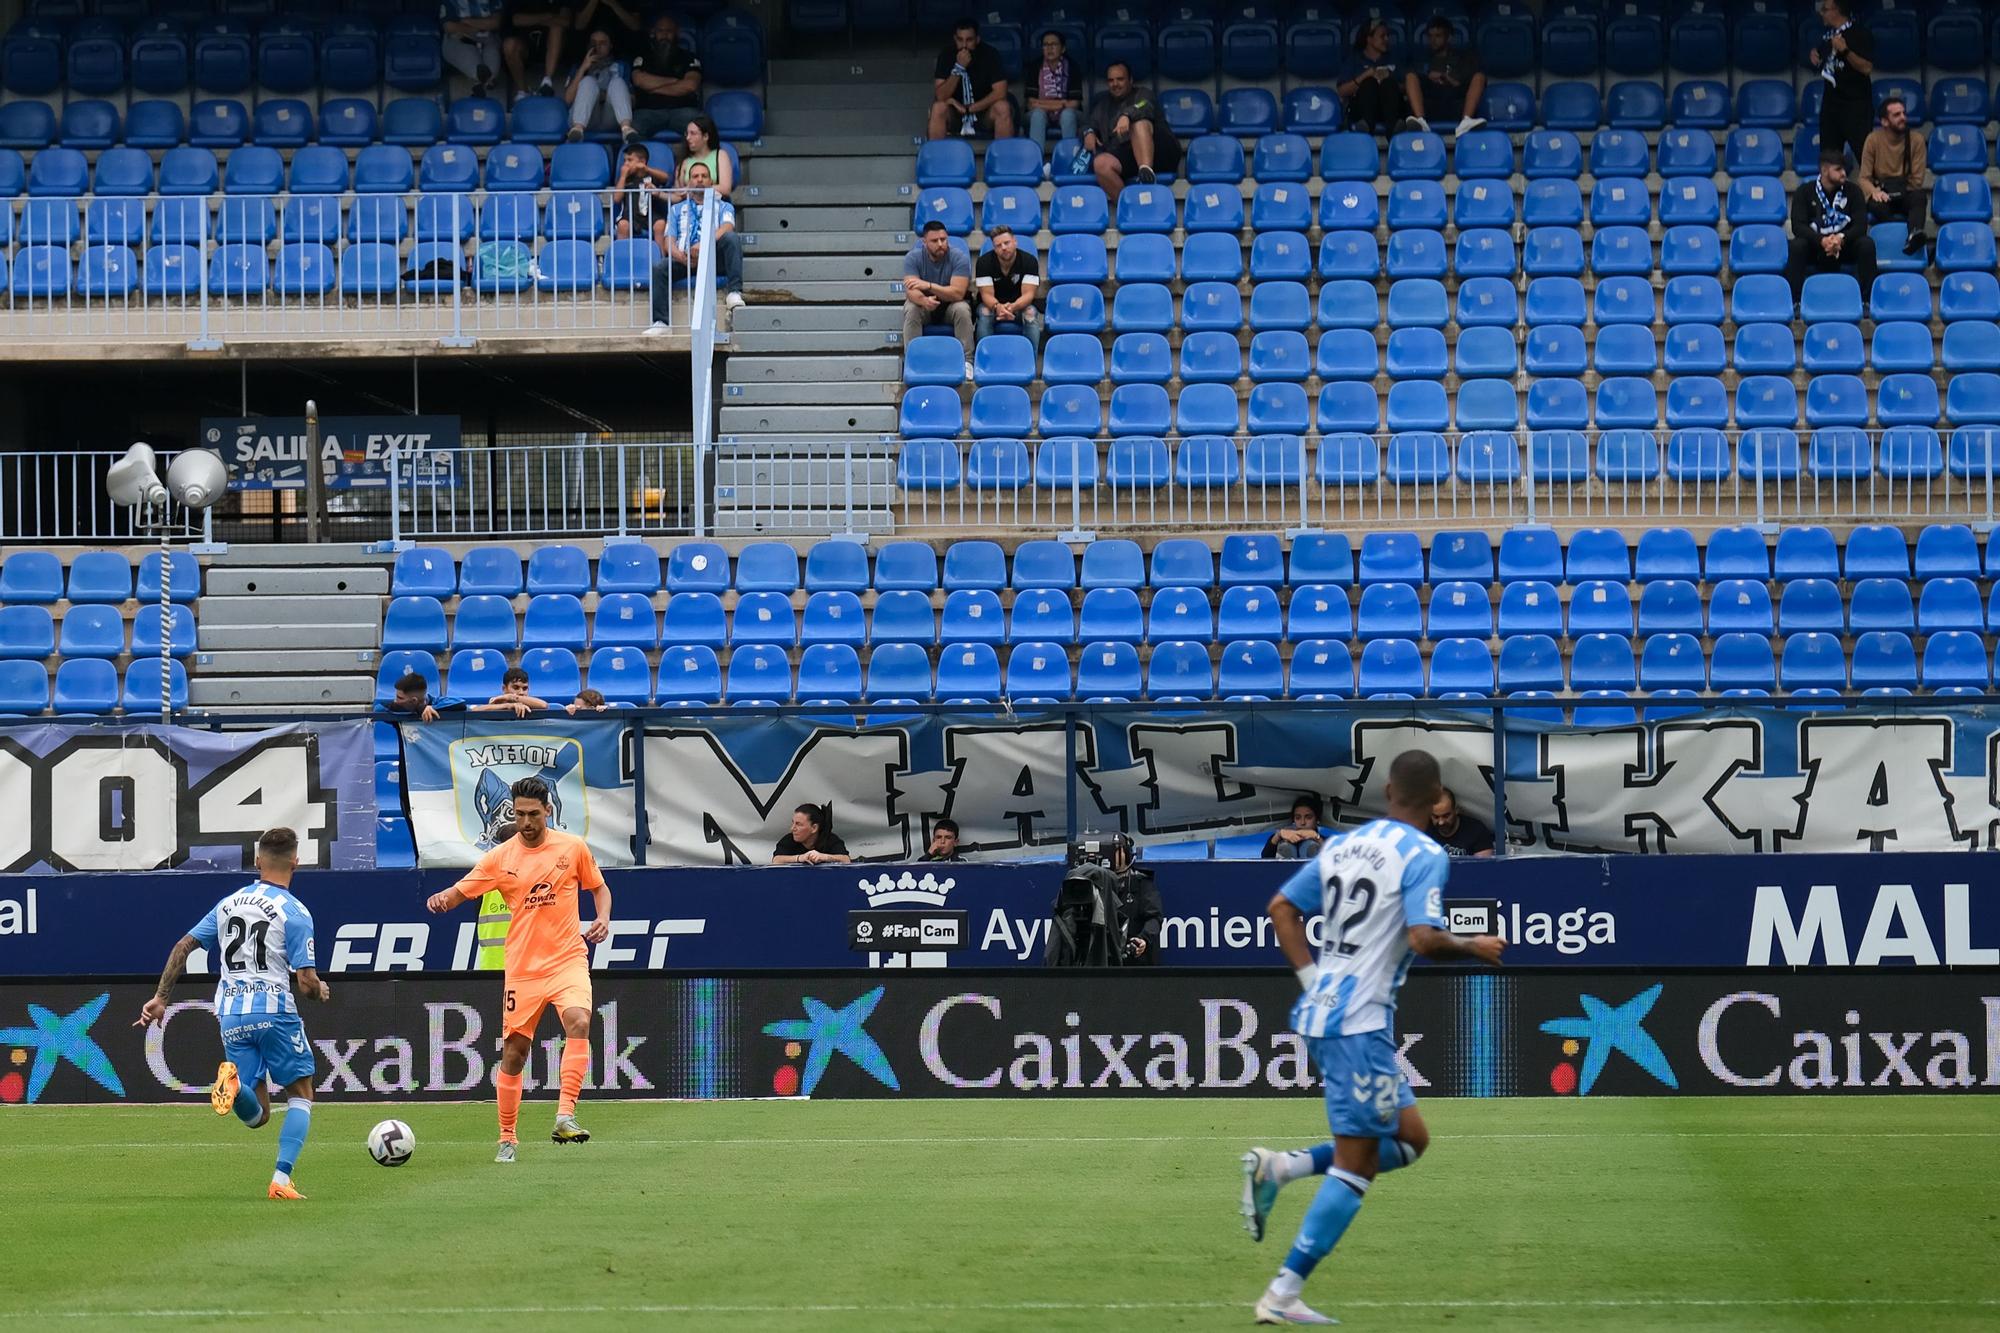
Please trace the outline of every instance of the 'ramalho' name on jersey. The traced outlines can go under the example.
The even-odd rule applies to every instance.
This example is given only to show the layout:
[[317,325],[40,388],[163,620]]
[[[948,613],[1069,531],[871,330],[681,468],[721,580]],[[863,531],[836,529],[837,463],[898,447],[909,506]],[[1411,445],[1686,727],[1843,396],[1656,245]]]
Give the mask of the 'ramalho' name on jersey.
[[224,899],[188,933],[208,952],[218,976],[215,1004],[218,1021],[227,1028],[237,1019],[258,1015],[296,1014],[298,1010],[292,989],[292,972],[315,965],[312,917],[304,905],[285,888],[258,880]]
[[1379,818],[1347,834],[1330,838],[1313,863],[1302,868],[1283,886],[1283,896],[1309,918],[1324,918],[1317,982],[1293,1007],[1293,1029],[1306,1037],[1368,1033],[1390,1026],[1398,993],[1414,956],[1408,942],[1408,927],[1427,924],[1443,930],[1442,891],[1449,874],[1449,854],[1431,837],[1400,821]]

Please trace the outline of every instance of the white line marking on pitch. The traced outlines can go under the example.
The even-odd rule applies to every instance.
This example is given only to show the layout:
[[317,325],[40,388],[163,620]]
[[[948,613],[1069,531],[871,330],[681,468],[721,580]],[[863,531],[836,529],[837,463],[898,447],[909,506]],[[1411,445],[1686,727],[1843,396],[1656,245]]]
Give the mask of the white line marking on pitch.
[[[1250,1132],[1205,1135],[1011,1136],[798,1137],[658,1138],[623,1139],[598,1136],[593,1141],[607,1147],[797,1146],[802,1147],[874,1146],[1039,1145],[1209,1143],[1249,1143],[1260,1139],[1287,1141],[1311,1137],[1311,1131],[1294,1127],[1261,1134]],[[1439,1141],[1487,1141],[1679,1139],[1810,1139],[1823,1144],[1829,1140],[1825,1133],[1753,1131],[1637,1131],[1601,1132],[1443,1133]],[[202,1142],[170,1141],[0,1144],[0,1154],[132,1150],[217,1151],[233,1146],[229,1139]],[[1841,1139],[2000,1139],[2000,1131],[1847,1131],[1836,1136]],[[450,1147],[488,1146],[492,1139],[423,1139],[427,1146]]]
[[[455,1307],[399,1307],[324,1311],[349,1318],[402,1318],[488,1316],[846,1314],[1108,1313],[1243,1309],[1249,1300],[1169,1302],[935,1302],[896,1304],[861,1303],[731,1304],[718,1303]],[[1386,1300],[1340,1300],[1332,1308],[1404,1311],[1435,1310],[1822,1309],[1979,1309],[2000,1306],[2000,1298],[1820,1298],[1635,1297],[1594,1299]],[[292,1318],[296,1310],[194,1309],[0,1310],[0,1320]]]

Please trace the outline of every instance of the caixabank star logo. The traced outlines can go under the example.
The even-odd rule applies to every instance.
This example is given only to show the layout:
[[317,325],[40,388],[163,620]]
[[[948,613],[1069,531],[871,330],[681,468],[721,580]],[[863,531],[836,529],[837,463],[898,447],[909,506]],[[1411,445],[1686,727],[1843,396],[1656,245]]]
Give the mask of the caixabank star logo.
[[[27,1008],[31,1026],[0,1028],[0,1050],[7,1050],[8,1067],[0,1075],[0,1103],[34,1103],[40,1098],[61,1063],[68,1062],[114,1096],[125,1096],[122,1083],[105,1052],[88,1033],[110,1000],[108,991],[66,1015],[58,1015],[43,1006],[30,1003]],[[28,1066],[25,1080],[19,1067]]]
[[[1589,1095],[1614,1052],[1621,1053],[1652,1078],[1671,1089],[1678,1090],[1678,1079],[1656,1040],[1644,1030],[1644,1022],[1663,992],[1663,983],[1657,983],[1624,1002],[1615,1006],[1589,993],[1578,996],[1583,1016],[1552,1019],[1539,1025],[1542,1032],[1563,1038],[1562,1053],[1566,1058],[1556,1064],[1550,1074],[1551,1089],[1559,1095]],[[1582,1054],[1581,1073],[1570,1059]]]
[[[836,1054],[844,1056],[884,1086],[900,1092],[899,1080],[880,1046],[864,1027],[880,1002],[887,988],[878,986],[839,1009],[811,996],[802,997],[805,1018],[781,1020],[764,1025],[764,1034],[786,1039],[785,1062],[773,1072],[772,1089],[779,1096],[811,1096]],[[804,1057],[803,1070],[794,1062]]]

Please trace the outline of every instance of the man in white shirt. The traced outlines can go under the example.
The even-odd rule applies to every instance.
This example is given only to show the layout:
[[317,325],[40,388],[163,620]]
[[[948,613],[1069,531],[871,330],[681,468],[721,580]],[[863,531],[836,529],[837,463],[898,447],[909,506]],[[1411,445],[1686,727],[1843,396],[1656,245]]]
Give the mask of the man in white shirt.
[[716,196],[714,236],[702,235],[702,199],[713,183],[707,165],[696,161],[688,169],[686,194],[668,210],[665,240],[666,255],[654,265],[652,280],[653,324],[644,332],[649,336],[662,336],[670,331],[668,315],[673,274],[692,275],[696,270],[703,244],[713,244],[715,272],[724,280],[724,293],[718,317],[718,328],[726,330],[734,310],[743,306],[741,240],[734,230],[734,206],[724,197]]

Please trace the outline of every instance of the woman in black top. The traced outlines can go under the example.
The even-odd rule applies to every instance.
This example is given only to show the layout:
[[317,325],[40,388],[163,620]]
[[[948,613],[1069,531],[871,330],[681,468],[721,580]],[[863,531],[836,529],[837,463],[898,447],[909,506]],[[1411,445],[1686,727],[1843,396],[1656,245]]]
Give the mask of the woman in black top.
[[808,803],[796,808],[792,818],[790,831],[777,841],[771,865],[819,864],[844,864],[853,860],[844,844],[831,830],[829,813],[822,807]]

